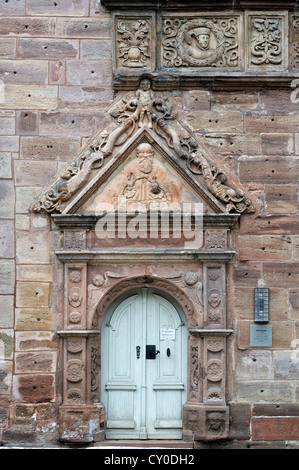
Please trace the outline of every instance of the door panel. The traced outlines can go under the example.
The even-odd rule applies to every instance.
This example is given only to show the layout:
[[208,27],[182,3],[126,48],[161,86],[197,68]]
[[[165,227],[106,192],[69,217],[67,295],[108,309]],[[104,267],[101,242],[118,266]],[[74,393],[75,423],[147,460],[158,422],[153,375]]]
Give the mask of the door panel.
[[[186,386],[187,366],[186,362],[187,334],[186,324],[182,320],[182,313],[166,299],[147,287],[139,290],[137,294],[126,299],[110,313],[108,322],[103,321],[102,332],[102,401],[106,409],[106,438],[137,438],[142,439],[151,438],[179,439],[182,435],[182,407],[186,399]],[[156,354],[152,354],[153,359],[146,359],[146,345],[156,346]]]

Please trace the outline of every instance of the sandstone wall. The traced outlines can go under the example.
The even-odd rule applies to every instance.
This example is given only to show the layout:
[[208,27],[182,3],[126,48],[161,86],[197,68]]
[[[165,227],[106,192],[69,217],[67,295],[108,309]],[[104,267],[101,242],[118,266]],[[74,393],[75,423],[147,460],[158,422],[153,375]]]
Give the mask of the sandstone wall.
[[[13,441],[30,442],[56,442],[60,383],[59,369],[61,362],[55,328],[53,258],[50,241],[50,219],[48,215],[29,213],[28,208],[42,189],[53,181],[89,138],[99,129],[103,128],[108,120],[106,112],[115,96],[112,87],[112,21],[110,13],[95,0],[5,0],[0,6],[0,187],[2,203],[0,209],[0,425],[3,444]],[[230,438],[258,446],[261,441],[273,441],[284,448],[290,441],[299,440],[299,355],[299,222],[298,199],[299,161],[299,103],[291,101],[291,90],[278,90],[274,88],[237,91],[186,90],[173,92],[200,141],[223,167],[236,176],[258,201],[257,213],[241,216],[240,228],[234,231],[234,243],[238,256],[228,264],[228,316],[236,334],[230,341],[230,363],[228,369],[228,401],[231,405],[231,423]],[[270,319],[273,329],[273,348],[250,348],[249,330],[253,320],[253,288],[263,284],[270,287]],[[43,429],[43,438],[37,433]]]

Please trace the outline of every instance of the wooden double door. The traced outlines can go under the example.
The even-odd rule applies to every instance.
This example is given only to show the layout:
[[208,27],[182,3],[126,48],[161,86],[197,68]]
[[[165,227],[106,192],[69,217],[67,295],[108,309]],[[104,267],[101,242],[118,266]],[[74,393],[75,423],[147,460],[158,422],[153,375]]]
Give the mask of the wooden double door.
[[158,292],[150,288],[141,288],[130,295],[109,310],[105,316],[102,326],[101,337],[101,400],[105,407],[106,425],[106,438],[121,439],[182,439],[182,411],[187,395],[187,326],[185,317],[179,307]]

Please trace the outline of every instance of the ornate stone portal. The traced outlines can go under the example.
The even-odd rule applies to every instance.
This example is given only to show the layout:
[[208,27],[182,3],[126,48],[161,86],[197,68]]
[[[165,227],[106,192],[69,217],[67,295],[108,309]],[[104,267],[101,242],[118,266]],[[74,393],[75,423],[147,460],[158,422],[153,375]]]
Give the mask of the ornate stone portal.
[[[105,439],[105,411],[101,402],[100,387],[101,375],[100,334],[103,317],[110,304],[122,293],[138,287],[152,287],[178,301],[186,316],[189,328],[187,401],[183,407],[183,438],[203,440],[225,439],[228,434],[229,421],[226,392],[227,337],[233,333],[226,320],[226,264],[233,256],[229,232],[235,225],[241,213],[254,211],[252,202],[238,183],[226,175],[198,143],[191,130],[173,109],[168,96],[154,93],[151,89],[149,80],[144,79],[135,92],[122,97],[109,111],[113,121],[111,126],[98,134],[60,176],[40,197],[31,209],[51,213],[53,222],[52,234],[56,252],[57,292],[56,304],[58,332],[64,344],[60,438],[66,441],[86,442]],[[187,214],[190,221],[189,233],[181,232],[178,237],[178,222],[185,220]],[[146,223],[141,230],[141,218],[135,221],[132,212],[138,209]],[[156,216],[154,227],[150,224],[152,215]],[[190,245],[190,231],[196,242]],[[198,207],[200,207],[200,225],[198,225]],[[106,232],[102,230],[106,223]]]

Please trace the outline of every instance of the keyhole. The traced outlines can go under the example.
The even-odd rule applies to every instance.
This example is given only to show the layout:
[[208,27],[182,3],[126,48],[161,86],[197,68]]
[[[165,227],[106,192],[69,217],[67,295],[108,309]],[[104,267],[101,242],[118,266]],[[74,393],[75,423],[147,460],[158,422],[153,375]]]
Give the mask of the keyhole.
[[170,348],[167,348],[166,354],[167,352],[167,357],[171,357],[170,356],[171,353]]

